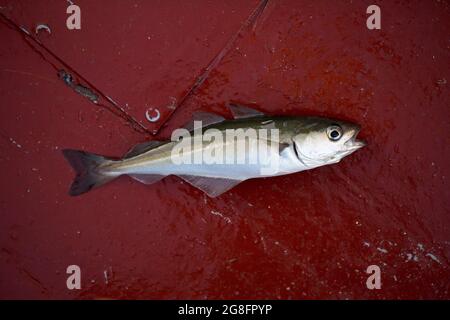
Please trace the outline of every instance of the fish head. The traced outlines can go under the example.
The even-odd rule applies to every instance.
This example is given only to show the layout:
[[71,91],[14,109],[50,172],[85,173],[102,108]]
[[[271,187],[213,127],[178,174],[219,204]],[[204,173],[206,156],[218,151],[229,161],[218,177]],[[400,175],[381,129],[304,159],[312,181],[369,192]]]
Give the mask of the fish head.
[[296,127],[296,131],[293,137],[294,148],[297,156],[302,163],[311,168],[338,162],[345,157],[366,145],[366,141],[355,139],[361,129],[359,125],[350,122],[325,118],[315,118],[309,118],[301,123]]

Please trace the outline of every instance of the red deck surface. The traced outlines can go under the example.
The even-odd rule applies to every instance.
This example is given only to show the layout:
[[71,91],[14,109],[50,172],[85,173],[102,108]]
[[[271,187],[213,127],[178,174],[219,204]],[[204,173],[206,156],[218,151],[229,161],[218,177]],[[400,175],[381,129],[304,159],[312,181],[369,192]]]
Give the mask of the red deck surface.
[[[450,298],[450,200],[449,191],[450,169],[450,6],[448,1],[376,1],[382,12],[382,30],[372,32],[366,28],[366,8],[372,1],[271,1],[253,25],[243,31],[203,84],[169,117],[173,101],[179,102],[198,77],[227,44],[258,5],[258,1],[75,1],[82,9],[82,30],[72,32],[65,27],[67,2],[63,1],[0,1],[1,13],[32,32],[38,23],[48,23],[53,34],[39,33],[40,41],[87,80],[124,107],[126,112],[152,132],[166,120],[167,126],[154,137],[133,129],[126,121],[71,91],[56,75],[56,70],[32,49],[23,35],[1,23],[0,72],[0,167],[2,171],[0,205],[0,298],[62,298],[66,299],[119,298],[338,298]],[[271,114],[314,114],[349,119],[362,125],[362,134],[370,145],[335,165],[283,177],[248,181],[214,200],[173,176],[148,187],[124,177],[82,197],[72,198],[66,194],[74,174],[60,153],[63,148],[81,149],[101,154],[120,156],[131,146],[147,139],[165,139],[196,110],[214,111],[229,116],[224,104],[231,100],[250,103]],[[82,290],[66,289],[66,267],[73,264],[82,267]],[[381,267],[382,290],[366,289],[366,267],[375,264]],[[145,120],[145,111],[151,107],[161,110],[163,120],[153,125]]]

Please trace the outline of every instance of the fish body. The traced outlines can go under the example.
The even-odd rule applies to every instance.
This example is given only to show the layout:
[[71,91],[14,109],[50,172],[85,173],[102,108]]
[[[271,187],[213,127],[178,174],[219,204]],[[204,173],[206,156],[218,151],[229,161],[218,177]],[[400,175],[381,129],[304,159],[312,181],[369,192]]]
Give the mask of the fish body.
[[77,150],[63,150],[64,154],[77,172],[77,176],[70,190],[71,195],[82,194],[121,175],[128,175],[141,182],[148,184],[154,183],[169,175],[176,175],[213,197],[218,196],[241,182],[249,179],[282,175],[298,172],[337,162],[365,145],[363,141],[355,139],[360,129],[358,125],[343,121],[320,117],[303,117],[269,116],[249,108],[234,105],[230,107],[234,116],[234,120],[227,120],[217,115],[202,113],[196,118],[204,124],[196,129],[191,123],[179,136],[163,142],[153,141],[137,145],[121,159],[111,159]]

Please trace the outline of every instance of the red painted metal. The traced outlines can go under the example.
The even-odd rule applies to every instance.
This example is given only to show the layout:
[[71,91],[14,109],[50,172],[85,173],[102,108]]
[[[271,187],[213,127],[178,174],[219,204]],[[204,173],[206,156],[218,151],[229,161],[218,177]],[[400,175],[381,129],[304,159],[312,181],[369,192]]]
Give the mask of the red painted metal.
[[[450,10],[448,2],[395,3],[391,1],[378,1],[382,11],[382,30],[372,32],[366,28],[366,2],[270,1],[254,24],[247,28],[203,83],[169,119],[171,96],[179,101],[216,55],[223,49],[258,6],[259,1],[76,1],[82,11],[82,30],[70,32],[65,26],[67,2],[61,1],[0,1],[1,13],[31,32],[38,23],[48,23],[53,33],[34,35],[50,50],[102,92],[116,101],[127,113],[151,132],[168,120],[156,138],[166,138],[196,110],[207,110],[229,115],[224,105],[231,100],[252,104],[271,114],[312,114],[339,117],[360,123],[369,145],[338,164],[288,176],[246,182],[217,199],[211,199],[173,176],[148,187],[125,177],[81,197],[71,198],[66,193],[74,175],[59,151],[63,148],[75,148],[119,157],[131,146],[152,136],[130,126],[129,121],[79,96],[58,78],[55,69],[30,47],[22,34],[1,22],[0,75],[0,165],[3,170],[0,203],[0,298],[345,298],[449,298],[450,220],[448,187],[450,151],[449,146]],[[82,269],[82,289],[71,291],[66,288],[66,267],[75,263]],[[375,263],[382,270],[382,290],[366,289],[366,268]],[[162,122],[148,123],[144,112],[151,107],[162,110]]]

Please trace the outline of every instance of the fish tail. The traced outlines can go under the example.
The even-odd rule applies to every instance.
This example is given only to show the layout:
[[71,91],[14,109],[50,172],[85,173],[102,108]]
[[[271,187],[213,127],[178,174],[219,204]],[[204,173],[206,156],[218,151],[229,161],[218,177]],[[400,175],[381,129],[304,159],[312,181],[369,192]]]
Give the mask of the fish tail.
[[70,196],[75,196],[83,194],[116,178],[116,175],[106,175],[104,171],[101,170],[100,165],[112,159],[82,151],[67,149],[62,150],[64,156],[75,171],[76,175],[69,191]]

